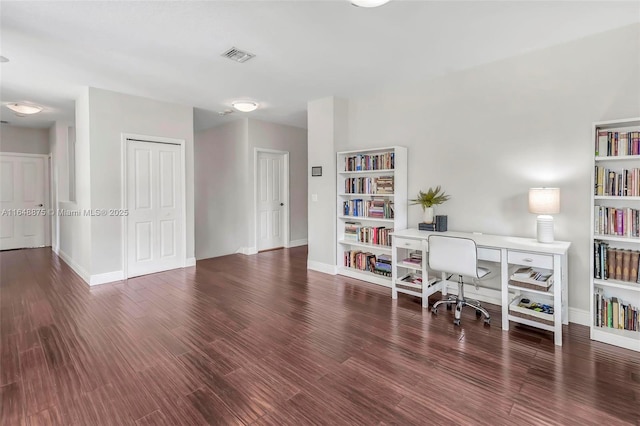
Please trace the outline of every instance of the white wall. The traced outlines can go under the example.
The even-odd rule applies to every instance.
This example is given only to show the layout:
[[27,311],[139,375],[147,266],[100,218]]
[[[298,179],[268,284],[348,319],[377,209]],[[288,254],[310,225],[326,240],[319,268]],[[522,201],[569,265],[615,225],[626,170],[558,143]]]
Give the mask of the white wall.
[[195,134],[196,168],[196,258],[200,259],[219,256],[238,252],[249,253],[254,252],[256,245],[254,232],[254,148],[265,148],[290,152],[290,240],[295,241],[307,240],[307,228],[306,196],[307,188],[307,133],[305,129],[245,118],[222,125]]
[[[89,87],[89,119],[91,203],[91,209],[117,209],[122,207],[121,150],[121,134],[126,133],[181,139],[185,139],[186,168],[186,237],[187,241],[186,258],[194,258],[194,193],[193,108]],[[91,221],[91,275],[122,271],[122,218],[115,217],[93,217]]]
[[49,130],[47,129],[20,127],[3,124],[0,127],[0,152],[9,152],[33,154],[41,154],[45,155],[49,154]]
[[[289,174],[290,196],[289,204],[290,212],[290,241],[307,240],[307,130],[301,128],[285,125],[271,123],[253,119],[248,119],[248,130],[249,156],[248,175],[249,183],[253,188],[254,182],[254,148],[262,148],[289,152]],[[254,192],[250,191],[250,208],[248,234],[249,247],[256,247],[254,215],[255,205]]]
[[[336,246],[336,218],[337,214],[336,193],[336,157],[337,147],[346,145],[347,141],[348,121],[348,104],[346,100],[331,97],[309,102],[308,107],[308,175],[313,166],[322,166],[322,177],[309,177],[308,204],[308,225],[309,231],[308,268],[327,272],[335,272]],[[318,201],[313,200],[314,195]]]
[[[528,237],[535,237],[535,216],[527,212],[527,190],[535,186],[557,186],[561,188],[561,213],[555,217],[556,240],[572,241],[569,260],[569,306],[581,310],[589,310],[589,266],[590,204],[593,145],[591,130],[593,121],[640,116],[640,25],[634,25],[554,47],[482,66],[418,85],[398,87],[393,92],[349,101],[349,139],[344,143],[336,143],[336,150],[352,149],[371,146],[403,145],[408,147],[408,190],[410,197],[421,189],[441,184],[452,199],[437,209],[437,213],[448,215],[450,230],[471,231]],[[326,229],[309,236],[309,256],[332,237]],[[312,135],[312,104],[310,104],[309,162],[314,163],[314,145],[324,141]],[[417,225],[421,212],[419,206],[409,208],[409,226]],[[310,214],[309,229],[315,229],[320,222]]]
[[[76,161],[76,202],[67,201],[69,193],[68,170],[68,124],[55,122],[52,132],[52,157],[57,176],[58,210],[75,211],[91,208],[91,180],[90,157],[89,88],[84,88],[76,101],[75,107],[76,135],[75,153]],[[59,216],[59,255],[86,281],[90,281],[91,269],[91,223],[89,217],[77,216]]]
[[220,256],[233,253],[246,244],[247,228],[244,215],[246,210],[244,195],[246,191],[248,146],[246,138],[246,120],[237,120],[195,134],[195,227],[197,231],[195,237],[196,258],[200,259]]

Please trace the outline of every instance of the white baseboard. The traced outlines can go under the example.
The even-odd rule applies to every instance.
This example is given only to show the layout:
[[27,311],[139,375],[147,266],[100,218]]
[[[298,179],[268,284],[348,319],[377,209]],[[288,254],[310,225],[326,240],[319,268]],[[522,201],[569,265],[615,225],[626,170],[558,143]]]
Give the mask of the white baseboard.
[[581,325],[590,326],[591,322],[590,321],[590,312],[587,310],[578,309],[569,307],[569,322],[574,323]]
[[337,275],[337,267],[334,265],[324,263],[315,261],[307,260],[307,269],[308,269],[331,275]]
[[121,269],[120,271],[114,271],[106,273],[91,275],[89,282],[90,287],[91,286],[109,283],[118,281],[122,281],[124,278],[124,273]]
[[239,254],[249,255],[253,255],[258,253],[258,252],[256,247],[241,247],[235,252]]
[[58,250],[58,255],[70,268],[88,284],[90,283],[90,276],[81,266],[74,262],[72,258],[62,250]]
[[187,258],[185,262],[185,267],[189,267],[197,265],[196,264],[196,258],[194,257],[189,257],[191,258]]
[[290,248],[307,245],[308,243],[308,239],[305,238],[305,239],[292,240],[290,241],[288,246],[286,247]]

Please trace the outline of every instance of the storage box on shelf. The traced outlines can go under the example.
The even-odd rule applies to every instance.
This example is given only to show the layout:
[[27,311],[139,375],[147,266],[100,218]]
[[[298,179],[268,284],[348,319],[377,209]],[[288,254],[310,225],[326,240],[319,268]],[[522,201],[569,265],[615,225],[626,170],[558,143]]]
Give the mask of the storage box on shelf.
[[406,229],[407,220],[407,150],[403,147],[390,147],[341,152],[337,152],[337,261],[339,274],[386,286],[391,287],[391,255],[392,247],[390,234],[393,230]]
[[[544,329],[550,331],[556,331],[556,319],[561,323],[561,316],[554,315],[555,295],[555,290],[553,286],[553,269],[548,269],[552,260],[551,256],[546,257],[534,256],[523,252],[521,256],[512,256],[511,261],[516,262],[516,266],[511,265],[515,270],[509,275],[508,288],[510,302],[508,306],[508,320]],[[560,297],[561,305],[566,305],[566,291]],[[532,266],[522,266],[522,263],[532,264]]]
[[634,118],[595,123],[593,127],[593,140],[595,145],[592,204],[591,239],[591,339],[635,350],[640,352],[640,319],[637,314],[640,303],[640,212],[640,118]]

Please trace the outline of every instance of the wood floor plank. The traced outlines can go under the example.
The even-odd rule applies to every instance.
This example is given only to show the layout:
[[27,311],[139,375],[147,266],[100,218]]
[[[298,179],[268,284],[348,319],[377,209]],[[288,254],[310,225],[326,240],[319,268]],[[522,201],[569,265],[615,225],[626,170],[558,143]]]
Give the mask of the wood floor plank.
[[484,326],[469,309],[462,312],[462,328],[452,325],[452,312],[442,311],[437,317],[422,308],[419,299],[403,296],[393,302],[389,289],[338,276],[324,274],[306,269],[306,247],[264,252],[254,256],[234,255],[197,262],[197,267],[180,269],[90,288],[48,248],[0,252],[0,423],[10,425],[164,425],[250,424],[267,425],[420,425],[424,424],[515,425],[545,425],[602,424],[640,426],[640,356],[634,352],[589,340],[589,328],[572,324],[564,329],[563,347],[554,346],[552,333],[515,324],[507,333],[500,329],[500,307],[487,305],[493,317],[492,326]]

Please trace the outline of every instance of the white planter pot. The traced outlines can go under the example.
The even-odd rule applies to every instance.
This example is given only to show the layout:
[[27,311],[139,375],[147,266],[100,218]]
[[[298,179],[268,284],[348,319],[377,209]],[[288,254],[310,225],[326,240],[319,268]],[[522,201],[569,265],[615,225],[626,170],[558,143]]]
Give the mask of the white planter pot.
[[430,224],[434,222],[434,208],[432,207],[428,207],[424,209],[423,214],[423,222],[426,223]]

